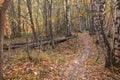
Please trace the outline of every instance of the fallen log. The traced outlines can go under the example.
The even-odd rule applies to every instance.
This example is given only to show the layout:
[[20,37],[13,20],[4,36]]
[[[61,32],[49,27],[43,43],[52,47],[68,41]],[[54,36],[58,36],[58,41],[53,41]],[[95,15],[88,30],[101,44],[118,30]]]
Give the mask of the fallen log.
[[[13,43],[10,45],[26,45],[28,43],[24,42],[22,43]],[[45,38],[47,39],[42,39],[42,41],[49,41],[51,39]],[[35,41],[31,41],[33,42],[29,42],[32,43],[37,43]],[[40,39],[39,42],[41,41]]]
[[[50,44],[51,46],[51,40],[47,41],[49,40],[45,41],[39,42],[41,41],[37,42],[36,42],[22,43],[11,44],[8,46],[9,45],[4,45],[3,49],[6,50],[10,49],[14,49],[24,47],[27,45],[31,48],[39,47],[41,45],[46,45]],[[71,37],[66,37],[54,39],[54,43],[56,44],[67,41],[67,40],[77,37],[75,36],[69,36]]]

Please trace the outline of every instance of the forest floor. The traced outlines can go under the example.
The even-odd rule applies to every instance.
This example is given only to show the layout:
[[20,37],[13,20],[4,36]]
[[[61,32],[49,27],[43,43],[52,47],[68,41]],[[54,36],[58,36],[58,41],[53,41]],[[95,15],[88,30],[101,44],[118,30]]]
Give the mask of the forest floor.
[[38,49],[34,49],[30,50],[30,55],[32,58],[31,62],[30,60],[29,60],[26,52],[26,48],[8,51],[5,51],[4,54],[4,66],[3,64],[4,77],[8,80],[120,80],[120,74],[118,75],[113,73],[107,69],[104,68],[104,59],[103,54],[100,54],[100,56],[98,60],[96,62],[97,57],[99,53],[98,52],[97,47],[94,43],[94,41],[92,37],[91,38],[87,32],[83,32],[85,33],[79,33],[77,38],[71,39],[65,42],[58,44],[57,44],[55,49],[53,49],[49,46],[46,46],[42,47],[42,50]]

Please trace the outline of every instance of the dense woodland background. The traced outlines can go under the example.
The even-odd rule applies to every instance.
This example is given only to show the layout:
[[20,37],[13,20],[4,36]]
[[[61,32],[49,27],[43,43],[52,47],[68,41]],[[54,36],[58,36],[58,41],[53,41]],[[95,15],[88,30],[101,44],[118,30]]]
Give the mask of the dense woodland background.
[[120,80],[120,0],[0,0],[0,80],[40,80]]

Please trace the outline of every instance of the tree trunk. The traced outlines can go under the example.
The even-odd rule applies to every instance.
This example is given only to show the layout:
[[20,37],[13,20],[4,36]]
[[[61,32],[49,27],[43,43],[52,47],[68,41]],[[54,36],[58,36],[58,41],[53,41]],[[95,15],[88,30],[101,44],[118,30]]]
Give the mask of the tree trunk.
[[31,27],[32,31],[35,41],[38,41],[37,35],[35,30],[35,26],[33,20],[32,11],[32,7],[31,0],[27,0],[27,5],[29,13],[31,23]]
[[16,22],[15,23],[16,17],[15,10],[14,1],[12,0],[10,1],[9,14],[10,18],[9,16],[11,29],[12,32],[11,37],[14,38],[15,38],[17,33]]
[[93,21],[96,32],[97,40],[99,42],[99,46],[103,49],[105,56],[104,54],[105,58],[105,66],[106,68],[110,68],[112,66],[113,62],[113,56],[112,49],[110,45],[109,40],[108,41],[107,37],[105,33],[105,29],[104,31],[105,27],[105,23],[106,25],[105,21],[105,17],[106,13],[105,15],[105,9],[106,5],[104,4],[106,4],[106,0],[101,1],[103,0],[94,0],[92,6],[93,4]]
[[59,33],[60,25],[60,17],[59,19],[60,13],[60,7],[58,7],[56,13],[56,19],[55,30],[55,34],[56,36],[61,33]]
[[4,31],[4,25],[5,13],[6,11],[10,0],[4,0],[4,1],[1,8],[0,9],[0,80],[4,80],[3,75],[2,65],[3,61],[3,55],[2,57],[3,53],[3,45]]
[[72,35],[71,32],[72,30],[71,25],[71,21],[70,8],[70,0],[66,0],[66,20],[67,32],[67,36],[71,36]]
[[38,19],[39,21],[39,4],[40,4],[39,0],[37,0],[37,7],[38,7],[36,11],[36,16],[35,20],[36,18],[36,23],[37,35],[40,36],[40,27]]
[[82,32],[82,28],[81,23],[82,20],[81,19],[80,13],[79,0],[76,0],[76,7],[77,11],[78,21],[79,31]]
[[91,18],[90,31],[90,35],[94,35],[95,34],[95,30],[94,19],[96,8],[96,4],[94,3],[97,3],[93,0],[91,0]]
[[18,23],[17,36],[20,37],[21,35],[21,5],[20,7],[21,3],[21,0],[18,0]]
[[116,8],[116,28],[115,32],[114,45],[115,49],[114,47],[114,52],[116,61],[116,65],[119,65],[120,67],[120,1],[118,0],[116,0],[117,5]]
[[105,29],[104,31],[106,23],[105,22],[105,17],[106,13],[105,15],[106,4],[106,0],[102,0],[104,1],[100,0],[99,7],[99,15],[100,23],[101,25],[99,29],[101,29],[100,33],[101,33],[103,39],[102,40],[103,44],[104,42],[103,47],[105,48],[106,52],[105,61],[106,59],[105,66],[106,68],[110,68],[113,64],[113,56],[112,49],[110,45],[109,41],[106,34],[105,33]]
[[44,21],[44,25],[45,29],[46,37],[49,37],[48,31],[49,33],[48,24],[48,2],[49,1],[45,0],[43,2],[44,6],[43,4],[43,11]]
[[52,25],[52,0],[49,0],[49,14],[48,12],[49,16],[49,21],[48,19],[49,23],[50,35],[52,47],[54,48],[55,47],[54,42],[54,38]]

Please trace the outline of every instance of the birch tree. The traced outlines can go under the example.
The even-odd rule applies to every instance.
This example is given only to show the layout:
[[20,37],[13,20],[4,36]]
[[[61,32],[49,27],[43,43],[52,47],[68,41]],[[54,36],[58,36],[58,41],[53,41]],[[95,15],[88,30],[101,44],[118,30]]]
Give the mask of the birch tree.
[[71,21],[70,8],[70,0],[66,0],[66,20],[67,32],[67,36],[71,36],[71,32],[72,30],[71,25]]
[[115,36],[114,41],[115,47],[114,45],[115,48],[114,49],[115,59],[117,60],[116,63],[116,64],[120,65],[120,0],[116,0],[117,5],[116,8],[116,25]]
[[75,4],[76,2],[76,7],[77,11],[78,21],[79,31],[82,32],[82,28],[81,23],[82,25],[81,20],[82,22],[80,15],[80,11],[79,0],[76,0]]
[[113,54],[112,49],[106,34],[105,32],[105,28],[106,22],[105,24],[105,19],[106,13],[105,15],[106,11],[105,13],[106,9],[105,11],[106,7],[106,0],[93,0],[93,5],[92,3],[93,11],[93,19],[92,17],[93,21],[94,24],[93,24],[95,28],[96,32],[97,40],[99,44],[99,45],[102,49],[105,57],[105,66],[106,68],[110,68],[112,66],[113,62]]

